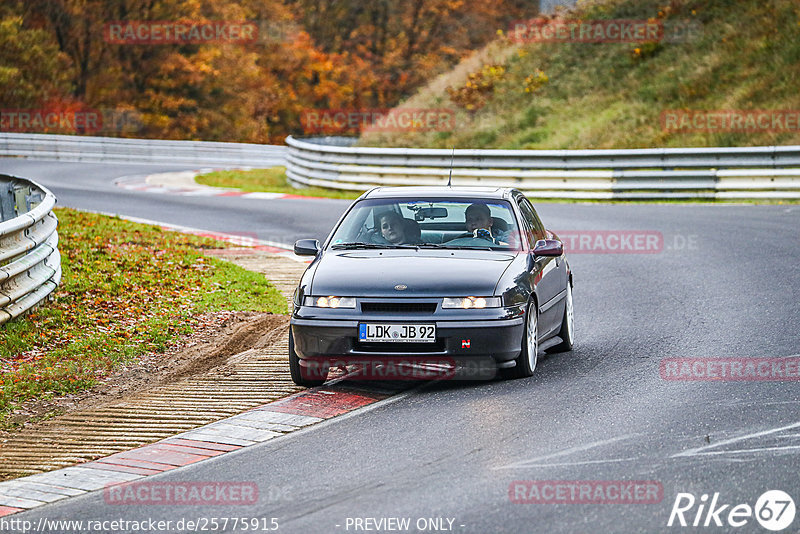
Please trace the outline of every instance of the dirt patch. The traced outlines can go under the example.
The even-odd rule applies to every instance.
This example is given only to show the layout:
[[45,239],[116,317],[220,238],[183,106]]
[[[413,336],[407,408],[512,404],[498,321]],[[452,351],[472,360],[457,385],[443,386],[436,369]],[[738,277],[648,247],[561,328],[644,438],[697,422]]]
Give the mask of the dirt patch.
[[5,441],[23,429],[30,431],[45,423],[38,422],[52,417],[90,408],[96,408],[148,389],[206,372],[213,368],[225,365],[229,358],[250,349],[264,348],[286,336],[289,320],[288,316],[254,312],[218,312],[199,316],[200,326],[191,334],[181,338],[165,352],[147,354],[135,363],[120,368],[96,386],[78,394],[62,396],[53,399],[32,401],[15,412],[13,421],[24,426],[8,431],[0,431],[0,442]]
[[266,348],[287,332],[289,317],[269,314],[250,312],[241,312],[234,315],[234,319],[226,325],[225,331],[220,332],[211,339],[188,348],[180,354],[183,364],[170,371],[163,381],[171,382],[184,377],[200,374],[220,365],[225,364],[228,358],[248,350]]

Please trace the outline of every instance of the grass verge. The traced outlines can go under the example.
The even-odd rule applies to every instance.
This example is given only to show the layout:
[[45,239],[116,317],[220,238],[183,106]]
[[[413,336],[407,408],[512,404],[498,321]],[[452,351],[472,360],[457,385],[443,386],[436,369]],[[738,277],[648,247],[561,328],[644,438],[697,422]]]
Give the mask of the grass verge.
[[282,193],[302,196],[347,199],[355,199],[363,192],[342,191],[317,187],[297,188],[288,183],[285,172],[285,167],[274,167],[267,169],[217,171],[197,176],[195,180],[199,184],[217,187],[236,188],[246,192],[269,192]]
[[106,216],[67,209],[57,209],[63,276],[53,300],[28,315],[0,326],[0,429],[13,426],[11,415],[25,401],[77,392],[88,388],[120,366],[148,353],[163,351],[170,341],[192,330],[200,314],[223,310],[262,311],[286,314],[286,300],[262,275],[248,271],[228,262],[205,256],[201,250],[224,248],[226,243],[207,238],[182,234]]

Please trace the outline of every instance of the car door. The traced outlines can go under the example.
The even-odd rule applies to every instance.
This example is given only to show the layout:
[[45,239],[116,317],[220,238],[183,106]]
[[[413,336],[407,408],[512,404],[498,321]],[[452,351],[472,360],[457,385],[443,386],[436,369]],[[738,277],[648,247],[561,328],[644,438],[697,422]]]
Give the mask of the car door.
[[[539,303],[540,336],[545,337],[560,328],[562,316],[564,312],[564,300],[566,285],[566,266],[563,257],[545,257],[541,256],[532,258],[539,268],[540,274],[535,281]],[[519,196],[518,205],[528,232],[531,251],[538,240],[547,238],[546,231],[532,205],[524,196]]]

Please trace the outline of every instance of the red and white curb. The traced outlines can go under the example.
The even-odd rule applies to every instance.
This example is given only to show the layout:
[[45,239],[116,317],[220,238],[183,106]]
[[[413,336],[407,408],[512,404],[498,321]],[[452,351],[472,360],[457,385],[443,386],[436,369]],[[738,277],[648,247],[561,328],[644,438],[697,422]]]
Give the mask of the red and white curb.
[[[48,503],[136,480],[197,462],[275,438],[308,426],[380,401],[392,396],[393,390],[368,390],[353,392],[336,388],[332,385],[302,392],[231,417],[167,438],[155,443],[75,466],[7,481],[0,483],[0,517],[31,509]],[[230,243],[265,251],[303,262],[309,261],[294,254],[288,245],[269,242],[250,237],[203,230],[151,220],[103,213],[135,222],[155,225],[164,229],[222,240]]]
[[75,466],[3,482],[0,482],[0,517],[20,512],[63,499],[138,480],[270,440],[392,397],[396,390],[342,388],[332,385],[307,390],[236,415],[141,447]]
[[196,183],[194,179],[197,175],[208,173],[218,169],[207,168],[191,171],[183,171],[155,174],[147,176],[130,176],[118,178],[114,183],[118,187],[128,190],[148,193],[187,196],[218,197],[233,197],[263,200],[320,198],[292,194],[261,192],[245,192],[235,189],[208,186]]

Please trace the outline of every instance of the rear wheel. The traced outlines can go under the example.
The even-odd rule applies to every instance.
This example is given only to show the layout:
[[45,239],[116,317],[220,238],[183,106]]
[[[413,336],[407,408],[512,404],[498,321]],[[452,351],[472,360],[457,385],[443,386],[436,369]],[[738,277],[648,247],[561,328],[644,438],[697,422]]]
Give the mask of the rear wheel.
[[309,371],[304,371],[300,364],[300,360],[295,351],[293,336],[290,326],[289,333],[289,365],[291,378],[296,385],[307,387],[313,387],[321,385],[325,382],[325,377],[319,379],[308,377]]
[[528,308],[525,324],[525,332],[523,338],[522,347],[519,355],[515,361],[515,366],[511,368],[501,370],[504,378],[509,379],[524,378],[532,376],[536,367],[538,360],[538,309],[534,300],[532,301]]
[[558,335],[562,339],[562,343],[555,346],[551,349],[551,352],[566,352],[572,350],[574,345],[574,317],[573,306],[572,287],[570,282],[568,281],[564,316],[563,316],[561,329]]

